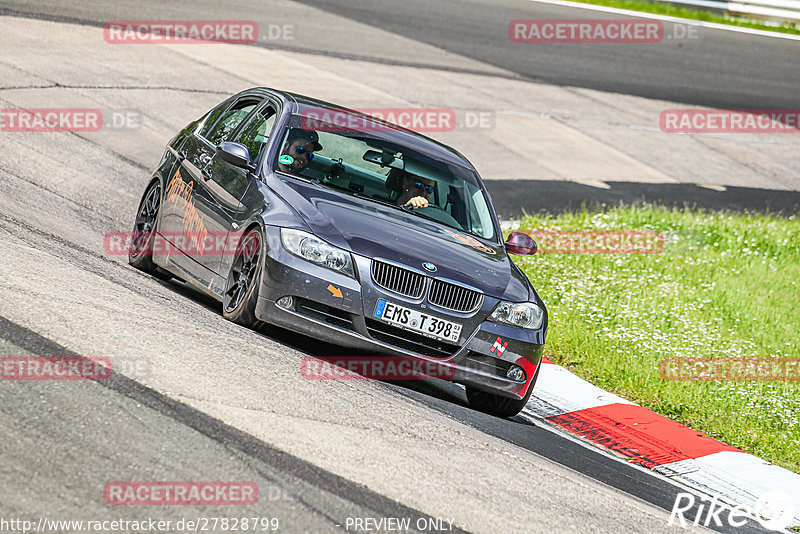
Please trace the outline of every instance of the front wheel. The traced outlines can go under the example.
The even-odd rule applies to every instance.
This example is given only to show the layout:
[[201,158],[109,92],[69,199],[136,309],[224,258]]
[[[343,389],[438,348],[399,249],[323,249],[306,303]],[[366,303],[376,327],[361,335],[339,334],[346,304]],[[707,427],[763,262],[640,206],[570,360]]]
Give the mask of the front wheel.
[[244,236],[235,255],[227,281],[223,299],[223,314],[225,318],[241,325],[252,328],[258,327],[262,322],[256,318],[255,313],[262,273],[264,268],[264,244],[263,233],[258,229],[253,229]]

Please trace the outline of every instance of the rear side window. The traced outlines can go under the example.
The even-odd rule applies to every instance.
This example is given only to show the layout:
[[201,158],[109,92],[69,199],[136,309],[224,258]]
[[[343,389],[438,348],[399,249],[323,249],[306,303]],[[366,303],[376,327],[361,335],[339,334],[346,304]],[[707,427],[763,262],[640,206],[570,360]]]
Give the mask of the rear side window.
[[202,127],[198,134],[202,137],[207,138],[210,131],[220,117],[226,110],[230,105],[230,100],[227,100],[215,108],[208,114]]
[[250,113],[258,105],[259,101],[250,99],[243,99],[236,103],[224,112],[219,120],[213,127],[205,138],[215,146],[228,139],[230,135],[234,132]]
[[267,106],[254,115],[241,131],[235,140],[248,148],[251,158],[253,162],[257,161],[259,155],[263,148],[267,143],[270,134],[273,128],[276,118],[275,110],[271,106]]

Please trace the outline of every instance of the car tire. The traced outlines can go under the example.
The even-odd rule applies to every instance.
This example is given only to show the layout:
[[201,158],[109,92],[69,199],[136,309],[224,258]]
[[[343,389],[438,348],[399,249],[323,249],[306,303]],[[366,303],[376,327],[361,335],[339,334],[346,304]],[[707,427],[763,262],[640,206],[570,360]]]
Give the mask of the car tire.
[[253,228],[244,234],[234,257],[223,294],[223,314],[225,318],[243,326],[251,328],[257,328],[263,323],[256,318],[255,312],[265,260],[265,243],[262,231],[257,228]]
[[156,179],[147,187],[138,207],[133,229],[133,238],[129,249],[128,260],[131,266],[162,280],[169,280],[172,275],[156,266],[152,260],[153,248],[153,240],[161,206],[161,186],[160,181]]
[[500,417],[511,417],[518,414],[526,405],[531,395],[539,375],[540,363],[524,397],[521,399],[506,397],[486,392],[470,386],[466,386],[466,394],[470,407],[476,410]]

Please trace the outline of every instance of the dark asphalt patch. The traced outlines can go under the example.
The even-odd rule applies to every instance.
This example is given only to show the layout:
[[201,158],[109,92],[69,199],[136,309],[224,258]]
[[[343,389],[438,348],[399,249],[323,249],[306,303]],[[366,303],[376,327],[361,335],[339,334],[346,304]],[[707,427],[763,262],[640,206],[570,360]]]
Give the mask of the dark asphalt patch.
[[507,180],[484,180],[500,219],[516,219],[527,213],[546,213],[557,214],[561,212],[580,210],[583,205],[591,206],[604,204],[609,207],[620,205],[650,205],[680,208],[686,207],[714,211],[740,213],[748,211],[780,213],[786,217],[800,213],[800,192],[736,187],[727,187],[725,191],[717,191],[692,184],[661,184],[618,182],[605,182],[611,189],[603,189],[567,181]]

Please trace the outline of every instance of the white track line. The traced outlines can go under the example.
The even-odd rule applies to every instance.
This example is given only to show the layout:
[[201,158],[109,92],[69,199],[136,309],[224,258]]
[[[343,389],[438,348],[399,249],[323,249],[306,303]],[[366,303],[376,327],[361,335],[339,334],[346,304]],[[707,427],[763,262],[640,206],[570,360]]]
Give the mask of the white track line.
[[[705,484],[692,479],[684,479],[678,476],[673,477],[628,461],[606,449],[600,447],[596,444],[582,439],[543,419],[524,411],[518,415],[524,420],[537,427],[557,435],[561,438],[572,442],[588,450],[618,462],[671,485],[681,492],[686,492],[699,497],[706,496],[719,498],[718,506],[729,513],[736,507],[746,502],[755,501],[756,499],[739,500],[731,497],[731,492],[721,494],[718,490]],[[598,479],[591,479],[596,482],[623,493],[643,502],[647,502],[637,495],[626,492]],[[759,518],[752,514],[746,513],[747,518],[754,522],[758,522]],[[589,476],[574,468],[564,465],[558,464],[584,476]],[[787,529],[775,530],[787,534],[795,534]],[[648,502],[652,506],[659,506]],[[698,514],[702,516],[702,509]],[[549,459],[540,455],[542,458]]]
[[610,457],[679,486],[692,488],[695,492],[717,497],[731,506],[744,505],[751,510],[756,510],[760,500],[771,492],[780,492],[791,499],[795,517],[790,524],[800,527],[800,476],[796,473],[769,463],[762,459],[743,452],[722,451],[703,456],[655,466],[652,470],[629,462],[591,440],[584,440],[549,422],[546,418],[550,416],[619,402],[633,404],[582,379],[565,368],[554,363],[545,363],[536,386],[528,403],[521,413],[521,417],[539,426],[591,449],[604,452],[604,456]]

